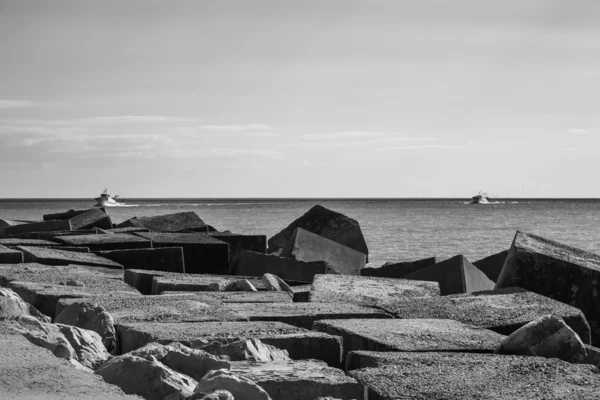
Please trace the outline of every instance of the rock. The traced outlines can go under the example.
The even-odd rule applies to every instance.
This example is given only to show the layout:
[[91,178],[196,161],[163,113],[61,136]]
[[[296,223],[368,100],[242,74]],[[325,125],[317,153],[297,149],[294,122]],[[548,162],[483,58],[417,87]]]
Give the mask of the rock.
[[196,393],[189,397],[185,400],[234,400],[233,395],[229,391],[225,390],[216,390],[210,393]]
[[237,258],[239,253],[243,250],[247,250],[265,254],[266,252],[266,235],[242,235],[229,232],[209,232],[209,236],[213,238],[229,244],[229,260],[230,264]]
[[250,338],[223,345],[217,342],[199,348],[213,355],[226,356],[232,361],[242,361],[267,362],[281,360],[290,360],[289,353],[285,350],[281,350],[273,346],[266,345],[256,338]]
[[212,302],[216,301],[224,303],[292,303],[292,298],[287,292],[279,291],[265,291],[259,290],[254,292],[246,291],[238,291],[234,292],[228,291],[214,291],[210,292],[206,291],[200,292],[181,292],[177,291],[173,292],[168,291],[160,293],[163,295],[174,295],[191,294],[195,296],[198,300],[203,301]]
[[262,276],[262,281],[267,290],[280,291],[285,291],[292,296],[294,292],[292,288],[286,283],[282,279],[275,275],[267,273]]
[[[25,262],[30,263],[38,263],[48,265],[67,265],[71,264],[89,266],[94,266],[118,269],[122,270],[123,268],[120,264],[95,254],[62,250],[57,247],[48,248],[42,247],[16,246],[24,255]],[[104,235],[96,235],[99,236],[106,236]]]
[[71,231],[71,223],[67,220],[49,220],[51,221],[35,222],[22,224],[8,225],[4,227],[4,234],[8,236],[9,235],[13,235],[21,233],[32,232],[63,231],[61,230]]
[[[65,212],[46,214],[43,215],[43,221],[56,220],[68,220],[74,217],[86,213],[92,209],[85,209],[77,210],[71,209]],[[106,214],[106,207],[98,207],[96,209]]]
[[205,393],[217,390],[226,390],[232,394],[235,399],[254,400],[271,400],[267,392],[251,380],[233,373],[227,370],[218,370],[207,373],[203,379],[199,381],[194,391],[196,393]]
[[502,269],[505,260],[509,250],[505,250],[498,253],[489,256],[474,262],[473,265],[486,274],[487,277],[494,282],[496,282]]
[[254,292],[258,290],[247,280],[243,279],[240,280],[237,280],[226,285],[223,290],[226,291],[249,291]]
[[562,319],[551,315],[548,315],[527,324],[516,331],[503,340],[498,349],[498,353],[505,354],[536,356],[548,358],[558,358],[568,362],[576,363],[580,362],[586,358],[587,354],[582,341],[572,329],[568,327]]
[[515,286],[524,288],[578,308],[582,311],[590,324],[592,332],[592,344],[600,344],[600,255],[588,252],[553,241],[534,235],[518,231],[514,239],[497,282],[496,289]]
[[363,398],[363,387],[354,379],[345,375],[342,370],[330,367],[321,361],[311,360],[302,360],[300,361],[275,361],[267,363],[255,363],[247,361],[237,362],[232,362],[232,372],[251,380],[264,389],[273,400],[313,400],[318,397],[329,396],[346,399]]
[[467,293],[488,290],[493,290],[495,285],[486,275],[472,264],[462,255],[458,255],[449,259],[425,268],[420,269],[410,274],[404,276],[403,279],[411,279],[423,281],[432,281],[440,283],[441,296],[452,294]]
[[276,275],[286,280],[291,280],[301,282],[311,282],[316,274],[338,274],[339,272],[330,265],[323,261],[306,262],[278,256],[271,254],[265,254],[242,250],[239,255],[233,266],[234,275],[255,276],[261,276],[267,273]]
[[98,208],[93,208],[70,218],[69,221],[71,225],[71,230],[89,229],[94,228],[109,229],[113,228],[111,219],[106,213]]
[[114,250],[123,249],[138,249],[143,248],[145,249],[152,248],[152,243],[147,239],[134,235],[119,233],[113,234],[76,235],[57,236],[53,239],[67,246],[80,246],[87,247],[92,251]]
[[366,254],[358,251],[346,246],[298,227],[293,232],[288,242],[281,252],[280,256],[300,261],[309,262],[324,261],[342,274],[353,275],[359,275],[366,262]]
[[77,353],[60,329],[57,325],[41,322],[37,319],[29,316],[21,316],[11,320],[13,328],[24,336],[32,343],[38,346],[43,347],[51,351],[56,357],[69,359],[70,358],[78,359]]
[[115,357],[100,367],[95,373],[100,376],[107,382],[119,386],[126,394],[136,394],[143,397],[148,400],[162,400],[169,395],[180,394],[185,397],[192,395],[197,382],[191,378],[175,371],[159,362],[155,360],[150,361],[140,357],[125,354],[121,356]]
[[300,285],[292,287],[292,296],[293,302],[309,302],[309,298],[310,292],[312,288],[312,285]]
[[26,303],[19,295],[12,290],[7,288],[0,288],[0,320],[13,318],[23,316],[30,316],[35,318],[42,322],[50,322],[51,318],[43,314],[30,304]]
[[268,253],[272,253],[278,249],[285,247],[296,228],[299,227],[316,234],[351,248],[364,254],[368,257],[368,249],[359,224],[357,221],[344,215],[316,204],[305,214],[291,223],[288,227],[269,239],[268,244]]
[[102,365],[109,358],[109,354],[102,342],[100,335],[90,330],[83,329],[68,325],[56,324],[57,326],[76,352],[77,359],[83,366],[91,369],[95,369]]
[[378,268],[370,268],[372,267],[363,268],[360,272],[361,276],[383,277],[388,278],[400,278],[411,273],[423,268],[428,267],[440,261],[436,256],[424,259],[412,261],[395,263],[389,262]]
[[15,264],[24,262],[24,256],[22,251],[16,250],[11,249],[0,244],[0,264]]
[[225,291],[225,288],[230,284],[226,284],[225,282],[213,282],[208,285],[207,288],[208,291]]
[[139,269],[157,271],[163,271],[185,273],[185,267],[182,247],[164,247],[166,248],[148,249],[130,249],[99,251],[95,254],[104,257],[120,264],[126,269]]
[[117,225],[117,228],[125,228],[130,227],[143,228],[147,228],[151,231],[156,232],[176,232],[184,230],[193,230],[199,232],[207,232],[208,230],[206,223],[194,212],[190,211],[182,212],[144,217],[134,217]]
[[20,246],[31,246],[52,247],[59,246],[60,244],[56,242],[48,240],[31,239],[11,238],[0,239],[0,245],[9,247]]

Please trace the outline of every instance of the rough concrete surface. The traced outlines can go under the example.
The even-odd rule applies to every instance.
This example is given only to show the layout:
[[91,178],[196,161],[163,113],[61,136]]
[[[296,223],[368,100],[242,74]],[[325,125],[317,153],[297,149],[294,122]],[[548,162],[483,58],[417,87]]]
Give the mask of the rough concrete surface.
[[[73,280],[81,282],[86,286],[98,284],[110,278],[111,282],[104,282],[112,284],[112,280],[122,281],[122,271],[117,269],[76,265],[52,266],[35,263],[25,263],[23,264],[10,264],[0,265],[0,286],[7,286],[8,282],[16,281],[49,284],[57,283],[58,284]],[[116,285],[122,285],[120,282]]]
[[22,251],[25,257],[25,262],[35,262],[50,265],[64,265],[73,264],[95,266],[106,267],[110,268],[123,269],[122,265],[118,263],[92,253],[76,252],[64,250],[57,248],[22,246],[17,246],[16,249]]
[[498,253],[493,254],[477,261],[472,263],[480,270],[485,273],[488,278],[493,281],[496,282],[502,269],[505,260],[509,250],[505,250]]
[[122,265],[124,269],[137,269],[163,271],[181,273],[185,273],[185,267],[183,255],[183,251],[181,247],[175,247],[173,248],[143,249],[129,249],[100,251],[96,252],[97,255],[111,260]]
[[53,239],[68,246],[81,246],[88,247],[92,251],[111,250],[124,249],[151,248],[153,244],[148,240],[134,235],[122,234],[117,234],[77,235],[57,236]]
[[436,257],[431,257],[413,261],[395,262],[388,262],[378,268],[367,267],[361,270],[361,275],[364,276],[383,277],[390,278],[400,278],[411,273],[423,268],[428,267],[440,261],[442,261]]
[[0,264],[17,263],[24,263],[24,256],[22,251],[17,250],[6,247],[0,244]]

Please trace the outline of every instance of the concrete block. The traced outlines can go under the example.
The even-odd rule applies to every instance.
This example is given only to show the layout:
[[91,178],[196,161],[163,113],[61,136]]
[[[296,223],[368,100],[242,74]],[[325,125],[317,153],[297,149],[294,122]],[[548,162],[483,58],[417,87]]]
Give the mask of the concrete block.
[[392,278],[400,278],[416,271],[420,269],[428,267],[441,261],[438,257],[430,257],[424,259],[412,261],[400,262],[395,263],[389,262],[378,268],[373,268],[369,267],[361,269],[361,275],[366,276]]
[[600,349],[596,347],[594,347],[590,345],[585,345],[586,354],[587,354],[586,358],[580,363],[584,364],[588,364],[593,365],[600,367]]
[[168,295],[189,294],[193,294],[199,299],[204,299],[209,302],[216,301],[224,303],[292,303],[292,297],[287,292],[279,291],[231,291],[223,292],[219,291],[215,292],[185,292],[177,291],[173,292],[168,291],[156,294]]
[[263,254],[244,250],[239,253],[239,257],[234,266],[234,274],[248,276],[261,276],[266,273],[270,273],[276,275],[285,280],[291,280],[307,282],[311,282],[316,274],[338,273],[335,269],[324,261],[309,262],[305,262],[273,255]]
[[70,231],[72,226],[68,220],[49,220],[51,221],[36,222],[32,223],[9,226],[4,227],[4,232],[6,236],[11,235],[28,232],[36,232],[59,231],[63,230]]
[[59,246],[60,244],[56,242],[48,240],[31,239],[11,238],[4,238],[0,240],[0,245],[9,247],[20,246],[31,246],[50,247]]
[[299,285],[301,286],[296,286],[292,287],[293,295],[293,302],[308,302],[309,300],[309,294],[312,287],[312,285]]
[[256,304],[248,303],[227,303],[222,306],[224,310],[233,314],[246,318],[250,321],[274,321],[281,322],[311,330],[314,321],[329,319],[374,318],[391,318],[390,315],[378,309],[351,304],[341,303],[263,303],[258,308]]
[[25,262],[35,262],[50,265],[65,265],[72,264],[94,266],[105,267],[110,268],[123,269],[122,265],[103,257],[94,254],[77,251],[76,252],[57,249],[57,248],[34,247],[26,246],[17,246],[16,248],[24,254]]
[[75,368],[68,361],[56,357],[47,349],[37,346],[30,342],[22,335],[11,329],[8,323],[0,322],[0,353],[2,357],[0,364],[0,396],[4,399],[37,399],[60,400],[65,399],[98,400],[102,399],[113,400],[121,399],[140,400],[137,396],[126,395],[117,387],[107,383],[100,377]]
[[479,260],[473,263],[473,265],[486,274],[487,277],[494,282],[496,282],[504,264],[505,259],[508,254],[508,250],[504,250],[504,251],[494,254]]
[[242,235],[229,232],[210,232],[209,236],[215,239],[225,242],[229,244],[229,259],[230,263],[234,261],[242,250],[252,251],[265,254],[266,252],[266,235]]
[[324,362],[315,360],[291,361],[273,361],[266,363],[259,363],[248,361],[237,361],[231,363],[231,372],[247,378],[259,385],[268,393],[272,400],[312,400],[322,397],[326,397],[342,399],[363,399],[363,386],[353,379],[345,375],[342,370],[330,367]]
[[71,224],[71,229],[73,230],[97,228],[104,229],[112,229],[113,225],[110,217],[106,213],[102,211],[98,208],[93,208],[82,213],[72,217],[69,220]]
[[485,274],[474,266],[463,255],[458,255],[449,259],[416,271],[403,277],[403,279],[438,282],[440,286],[441,295],[445,295],[463,293],[470,293],[474,292],[494,289],[495,283],[488,278]]
[[399,299],[393,303],[382,304],[381,308],[389,312],[397,318],[406,319],[452,319],[470,325],[492,330],[504,335],[509,335],[524,325],[545,315],[550,314],[560,317],[579,335],[584,343],[590,344],[590,328],[582,312],[575,308],[543,296],[530,292],[515,292],[510,293],[470,295],[466,294],[439,297],[419,298],[417,302],[413,299]]
[[497,282],[496,288],[518,286],[576,307],[583,311],[592,329],[592,344],[596,345],[600,343],[600,255],[588,252],[534,235],[517,231],[514,239]]
[[177,232],[183,230],[194,230],[200,232],[208,232],[207,226],[195,212],[190,211],[188,212],[183,212],[153,216],[132,218],[117,225],[117,228],[135,227],[138,228],[147,228],[153,232]]
[[4,246],[0,244],[0,264],[4,264],[23,263],[24,261],[24,256],[22,251],[14,250]]
[[[43,215],[43,221],[54,220],[67,220],[87,212],[92,209],[85,209],[77,210],[71,209],[65,212],[47,214]],[[108,213],[105,207],[95,208],[106,214]]]
[[344,355],[353,350],[420,352],[429,351],[449,351],[483,353],[493,353],[507,336],[485,329],[467,325],[452,320],[436,319],[344,319],[338,320],[316,321],[313,326],[314,330],[342,337],[344,348]]
[[[184,274],[166,274],[160,276],[156,275],[152,278],[151,289],[151,294],[160,294],[167,291],[173,291],[202,292],[211,291],[210,284],[218,283],[224,287],[232,283],[241,279],[247,279],[257,290],[264,291],[265,287],[261,279],[249,277],[242,277],[227,275],[195,274],[196,275]],[[135,272],[140,276],[141,272]]]
[[541,400],[572,400],[597,398],[600,385],[595,366],[570,364],[560,360],[537,357],[514,356],[486,354],[422,352],[400,352],[392,353],[370,352],[350,352],[349,359],[351,368],[360,367],[348,374],[366,386],[368,399],[444,399],[448,400],[481,399],[509,400],[516,399]]
[[[44,265],[36,263],[25,263],[23,264],[8,264],[0,265],[0,286],[6,287],[8,283],[13,281],[28,282],[44,284],[61,284],[65,285],[69,281],[73,281],[81,283],[85,286],[97,286],[99,281],[104,283],[100,286],[103,286],[115,280],[119,280],[118,285],[122,285],[122,270],[99,267],[93,267],[77,265],[54,266]],[[107,280],[111,280],[108,282],[103,282]]]
[[125,249],[145,249],[152,248],[152,244],[150,240],[133,235],[125,234],[113,234],[109,235],[105,234],[96,234],[92,235],[79,235],[57,236],[54,239],[58,242],[68,246],[80,246],[87,247],[92,251],[114,250]]
[[344,215],[316,204],[305,214],[291,223],[288,227],[269,239],[268,244],[268,253],[272,253],[278,249],[284,248],[291,236],[294,230],[299,227],[316,234],[344,245],[365,254],[368,262],[368,249],[359,224],[357,221]]
[[360,275],[360,271],[365,265],[367,255],[341,244],[298,227],[294,231],[288,242],[281,252],[280,256],[306,262],[323,261],[335,268],[339,273],[349,275]]
[[230,272],[229,263],[229,245],[206,235],[197,233],[161,233],[152,232],[148,233],[136,233],[137,236],[151,241],[154,248],[175,247],[183,247],[184,259],[187,273],[193,274],[208,273],[226,274]]
[[160,271],[184,273],[185,267],[183,255],[183,251],[181,247],[173,247],[171,248],[141,249],[127,249],[119,250],[97,251],[96,254],[100,256],[111,260],[120,264],[126,269],[138,269]]
[[371,306],[376,306],[390,302],[393,303],[402,299],[414,301],[414,298],[433,296],[439,296],[439,283],[398,279],[340,275],[315,275],[308,301],[316,303],[347,303]]
[[127,227],[125,228],[119,228],[107,229],[106,231],[109,233],[126,233],[130,234],[140,232],[149,232],[151,231],[147,228]]
[[10,235],[11,238],[29,239],[46,240],[54,241],[54,238],[60,236],[68,236],[93,235],[97,234],[96,230],[80,230],[78,231],[66,231],[28,232],[24,232]]
[[4,227],[14,226],[32,223],[34,221],[22,221],[8,220],[0,219],[0,238],[5,237],[6,235],[4,231]]

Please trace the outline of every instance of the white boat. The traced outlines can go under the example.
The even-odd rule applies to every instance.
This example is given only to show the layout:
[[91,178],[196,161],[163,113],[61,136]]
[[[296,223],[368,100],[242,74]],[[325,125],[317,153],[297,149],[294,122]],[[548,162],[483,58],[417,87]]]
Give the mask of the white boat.
[[108,207],[117,206],[125,204],[125,202],[122,202],[118,201],[118,194],[113,197],[108,194],[107,189],[105,189],[103,193],[98,197],[94,199],[97,203],[92,206],[95,207]]
[[467,204],[491,204],[492,202],[490,198],[488,197],[486,193],[481,193],[481,192],[477,195],[472,197],[472,201],[469,203]]

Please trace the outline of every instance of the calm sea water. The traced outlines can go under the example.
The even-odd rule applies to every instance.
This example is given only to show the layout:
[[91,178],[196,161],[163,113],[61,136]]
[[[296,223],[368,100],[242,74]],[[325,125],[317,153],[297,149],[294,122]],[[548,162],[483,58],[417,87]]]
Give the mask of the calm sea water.
[[[472,261],[508,248],[517,229],[533,233],[593,252],[600,253],[600,200],[507,200],[493,205],[466,205],[464,200],[389,200],[385,199],[369,200],[308,200],[156,199],[128,199],[126,206],[109,208],[113,222],[118,223],[135,216],[149,216],[184,211],[194,211],[207,223],[219,229],[245,234],[264,234],[270,238],[317,203],[359,220],[370,251],[370,266],[378,266],[388,261],[409,260],[432,256],[447,257],[463,254]],[[13,200],[0,200],[0,219],[31,220],[41,220],[43,214],[90,207],[93,202],[87,199]]]

